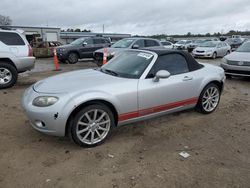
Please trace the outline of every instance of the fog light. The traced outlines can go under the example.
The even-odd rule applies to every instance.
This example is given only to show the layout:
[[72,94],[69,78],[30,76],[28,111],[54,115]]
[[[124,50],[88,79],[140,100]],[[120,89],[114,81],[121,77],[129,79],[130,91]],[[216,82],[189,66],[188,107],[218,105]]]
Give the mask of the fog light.
[[45,126],[45,123],[41,121],[37,120],[36,119],[35,124],[36,126],[42,128],[46,127]]

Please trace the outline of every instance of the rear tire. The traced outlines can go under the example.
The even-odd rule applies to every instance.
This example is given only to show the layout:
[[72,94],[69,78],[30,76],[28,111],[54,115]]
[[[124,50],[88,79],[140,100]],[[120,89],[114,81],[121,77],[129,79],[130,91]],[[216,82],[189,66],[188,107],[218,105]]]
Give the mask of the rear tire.
[[115,125],[114,115],[108,107],[102,104],[94,104],[84,107],[82,110],[77,113],[73,119],[73,121],[70,126],[71,126],[69,130],[70,136],[75,143],[81,146],[88,147],[93,147],[102,144],[110,135]]
[[8,63],[2,62],[0,62],[0,89],[10,88],[10,87],[14,86],[17,81],[18,75],[18,73],[15,67]]
[[216,109],[220,101],[221,92],[219,88],[216,84],[212,83],[210,83],[204,88],[200,95],[196,108],[198,111],[204,114],[208,114],[214,112]]
[[68,56],[68,60],[69,64],[74,64],[78,62],[79,57],[77,53],[71,52]]

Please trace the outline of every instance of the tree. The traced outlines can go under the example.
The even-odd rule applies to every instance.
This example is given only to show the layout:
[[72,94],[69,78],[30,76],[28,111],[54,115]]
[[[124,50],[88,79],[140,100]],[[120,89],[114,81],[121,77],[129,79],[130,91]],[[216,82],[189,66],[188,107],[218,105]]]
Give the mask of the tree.
[[13,24],[12,23],[12,21],[9,16],[6,16],[0,15],[0,25],[4,25],[5,26]]
[[81,32],[81,31],[78,27],[77,30],[76,28],[74,32]]

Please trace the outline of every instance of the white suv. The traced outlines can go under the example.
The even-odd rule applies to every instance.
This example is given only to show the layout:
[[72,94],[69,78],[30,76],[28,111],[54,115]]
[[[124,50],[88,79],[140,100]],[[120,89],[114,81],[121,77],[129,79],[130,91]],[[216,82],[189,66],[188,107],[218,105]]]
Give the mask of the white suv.
[[29,44],[24,35],[17,31],[9,30],[1,30],[0,28],[0,89],[8,88],[13,86],[16,82],[18,77],[18,73],[21,73],[30,70],[34,67],[35,61],[35,57],[33,57],[33,54],[32,49]]

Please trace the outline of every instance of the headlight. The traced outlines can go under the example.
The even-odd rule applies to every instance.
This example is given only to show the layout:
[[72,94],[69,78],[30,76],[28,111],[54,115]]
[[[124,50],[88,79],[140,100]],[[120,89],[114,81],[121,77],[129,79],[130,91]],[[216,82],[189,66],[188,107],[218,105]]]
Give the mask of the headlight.
[[42,97],[38,97],[34,99],[32,104],[35,106],[40,107],[47,107],[52,105],[56,103],[59,99],[57,97],[49,96],[40,96]]
[[223,56],[222,61],[223,63],[227,63],[227,59],[224,57]]
[[62,52],[66,51],[67,50],[63,48],[59,48],[59,51]]

